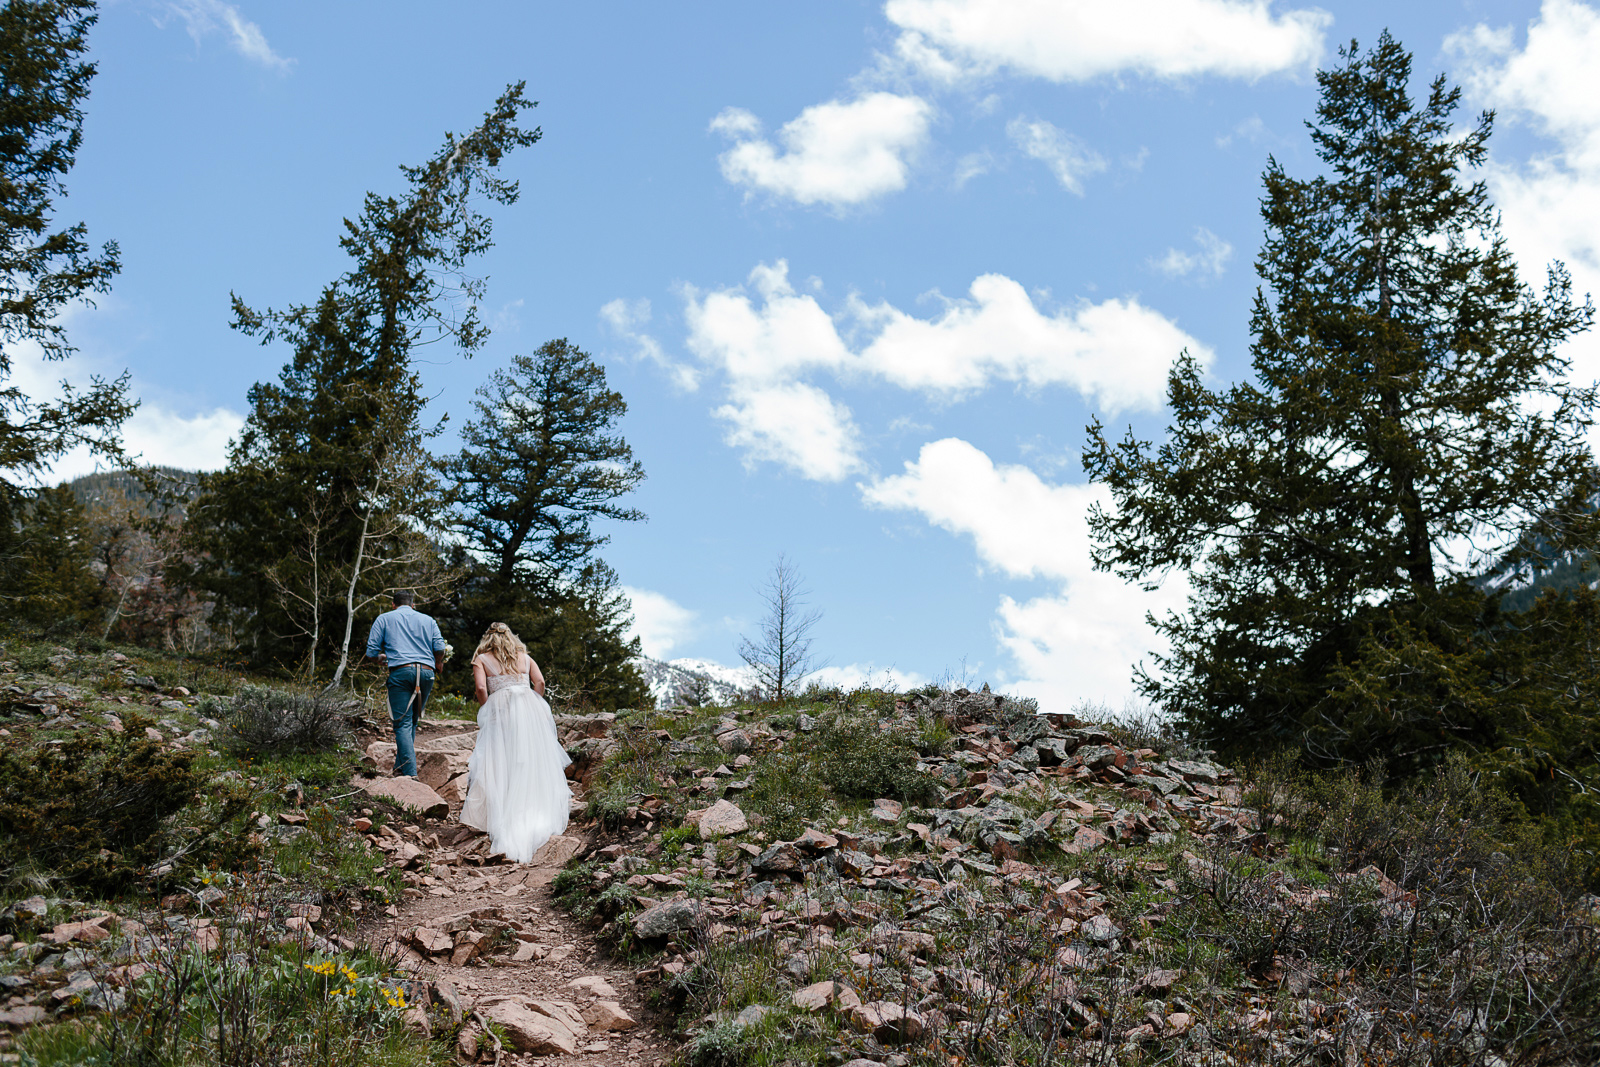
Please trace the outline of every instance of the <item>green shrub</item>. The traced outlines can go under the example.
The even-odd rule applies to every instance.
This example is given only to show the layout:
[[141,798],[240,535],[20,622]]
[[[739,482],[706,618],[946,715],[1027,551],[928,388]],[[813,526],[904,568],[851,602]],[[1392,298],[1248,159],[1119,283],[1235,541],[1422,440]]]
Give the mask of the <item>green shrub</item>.
[[[176,860],[191,863],[228,856],[238,860],[247,848],[240,837],[216,837],[216,831],[239,817],[249,798],[238,791],[213,791],[207,799],[208,812],[196,803],[206,777],[193,766],[193,752],[164,750],[143,734],[150,721],[132,713],[126,720],[124,732],[85,733],[62,744],[0,750],[0,881],[11,883],[30,877],[52,876],[70,884],[107,895],[121,892],[159,863]],[[173,817],[193,804],[198,818],[185,821],[209,823],[206,827],[176,827]]]
[[337,747],[348,735],[347,718],[361,711],[360,703],[342,695],[300,692],[255,686],[242,687],[228,702],[209,700],[202,702],[201,712],[223,721],[221,742],[237,754],[255,756],[324,751]]
[[816,731],[812,748],[817,777],[839,796],[860,799],[890,798],[917,804],[933,803],[942,792],[934,778],[916,770],[920,740],[917,735],[897,730],[884,730],[871,720],[847,720]]
[[798,836],[806,826],[829,813],[833,807],[833,799],[828,786],[819,777],[817,764],[808,754],[800,752],[781,752],[761,762],[749,790],[739,796],[740,807],[747,812],[760,815],[767,820],[762,828],[775,838],[788,839]]
[[603,761],[590,782],[586,818],[596,819],[607,829],[616,830],[624,823],[628,808],[634,805],[639,797],[654,792],[658,787],[657,783],[667,774],[667,748],[655,735],[639,730],[629,730],[618,739],[616,747]]

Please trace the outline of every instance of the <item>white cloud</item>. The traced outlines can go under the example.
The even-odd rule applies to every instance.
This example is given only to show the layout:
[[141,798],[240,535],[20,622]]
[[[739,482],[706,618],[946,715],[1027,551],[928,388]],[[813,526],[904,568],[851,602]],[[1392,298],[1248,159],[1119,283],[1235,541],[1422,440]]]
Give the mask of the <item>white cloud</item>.
[[1323,34],[1333,17],[1320,9],[1303,9],[1274,14],[1268,0],[1079,0],[887,0],[884,15],[904,32],[896,45],[897,59],[942,84],[1006,69],[1018,74],[1067,83],[1128,72],[1164,79],[1209,74],[1253,80],[1273,73],[1310,71],[1323,51]]
[[691,635],[695,627],[696,613],[684,607],[663,594],[624,585],[622,591],[632,605],[633,621],[627,637],[639,637],[644,655],[657,659],[665,660],[673,648],[679,645]]
[[1043,119],[1031,121],[1018,117],[1007,124],[1007,134],[1025,154],[1046,164],[1064,188],[1078,196],[1084,195],[1083,179],[1089,175],[1104,171],[1107,165],[1105,160],[1080,140]]
[[1181,581],[1171,581],[1161,591],[1151,594],[1092,568],[1086,514],[1091,503],[1106,503],[1109,497],[1101,485],[1050,485],[1024,466],[999,466],[972,444],[952,437],[924,445],[916,461],[907,462],[903,473],[861,485],[862,497],[871,506],[916,512],[933,524],[959,536],[970,536],[981,562],[1011,578],[1041,578],[1059,585],[1059,593],[1020,602],[1004,596],[997,609],[997,639],[1015,660],[1020,673],[1006,688],[1038,697],[1049,710],[1067,710],[1082,699],[1119,704],[1132,693],[1131,668],[1156,645],[1156,634],[1145,624],[1145,612],[1182,606],[1185,590]]
[[1050,314],[1041,311],[1018,282],[996,273],[975,278],[966,300],[946,301],[943,313],[928,319],[916,318],[885,303],[872,306],[853,300],[848,310],[860,325],[877,334],[861,353],[860,369],[903,387],[951,397],[981,389],[994,379],[1036,387],[1065,386],[1081,393],[1111,414],[1128,409],[1157,410],[1164,401],[1166,377],[1172,361],[1185,347],[1206,364],[1213,358],[1210,350],[1162,315],[1132,299],[1112,299]]
[[710,129],[738,142],[719,157],[722,174],[729,182],[791,199],[804,205],[822,204],[841,210],[905,188],[911,156],[924,144],[934,108],[919,97],[872,91],[848,102],[833,101],[808,107],[778,131],[782,150],[761,136],[760,120],[744,109],[726,108],[710,123]]
[[959,189],[972,179],[989,172],[993,165],[993,159],[988,150],[964,154],[957,162],[953,178],[955,187]]
[[[228,442],[241,430],[245,418],[239,413],[219,406],[208,412],[183,414],[163,404],[144,401],[123,425],[121,433],[125,451],[142,462],[191,470],[215,470],[225,466]],[[65,379],[81,391],[88,388],[90,375],[98,372],[112,378],[103,361],[82,353],[63,363],[45,361],[34,343],[18,344],[12,353],[12,375],[5,384],[17,386],[25,396],[41,402],[60,398],[60,382]],[[59,457],[43,480],[60,481],[105,469],[104,461],[93,456],[85,446]],[[137,399],[141,394],[139,381],[130,384],[130,395]],[[68,315],[83,315],[83,309],[73,309]]]
[[745,464],[751,467],[764,460],[787,466],[811,480],[838,481],[861,469],[859,435],[848,408],[832,400],[823,390],[807,383],[788,382],[773,384],[736,383],[730,390],[731,402],[717,408],[715,414],[730,424],[726,443],[745,452]]
[[704,362],[727,373],[730,403],[717,408],[716,414],[730,424],[728,443],[745,451],[747,462],[766,460],[780,463],[813,480],[837,481],[860,469],[859,436],[847,408],[835,403],[821,390],[797,379],[811,369],[839,369],[852,358],[830,319],[813,297],[798,295],[788,279],[786,262],[757,266],[749,281],[763,302],[759,309],[741,287],[701,295],[691,289],[685,290],[689,348]]
[[219,0],[167,0],[166,9],[183,19],[190,36],[198,44],[202,39],[215,33],[225,34],[232,48],[242,56],[266,68],[285,74],[295,61],[278,55],[272,48],[260,28],[241,14],[236,6]]
[[743,286],[705,293],[685,290],[688,346],[706,365],[727,375],[729,401],[715,412],[730,425],[728,442],[746,451],[748,460],[779,462],[814,480],[835,481],[861,470],[859,434],[848,409],[803,379],[819,374],[850,381],[879,381],[949,401],[970,395],[999,380],[1032,387],[1063,386],[1075,390],[1112,415],[1125,410],[1157,410],[1164,401],[1166,377],[1172,361],[1185,348],[1206,364],[1212,351],[1160,314],[1131,299],[1112,299],[1052,313],[1043,312],[1018,282],[994,273],[975,279],[965,300],[945,300],[943,310],[931,318],[917,318],[885,302],[870,305],[852,296],[836,316],[823,309],[814,295],[798,293],[788,278],[787,262],[758,266],[749,277],[755,298]]
[[698,389],[699,378],[693,367],[675,361],[668,357],[657,340],[642,330],[651,321],[652,309],[649,299],[630,301],[619,298],[602,305],[599,313],[602,321],[611,331],[634,347],[636,355],[657,364],[668,373],[676,387],[686,393]]
[[1195,242],[1200,248],[1192,253],[1169,247],[1162,259],[1150,261],[1153,268],[1172,277],[1184,277],[1195,276],[1202,282],[1221,277],[1233,252],[1233,246],[1205,228],[1200,226],[1195,233]]
[[[1600,55],[1600,8],[1573,0],[1545,0],[1538,18],[1529,23],[1523,48],[1517,49],[1512,29],[1492,29],[1481,24],[1448,39],[1445,47],[1463,57],[1464,82],[1476,98],[1512,120],[1525,120],[1554,141],[1555,149],[1521,164],[1492,154],[1486,170],[1491,193],[1501,213],[1504,232],[1527,282],[1542,284],[1545,264],[1561,259],[1571,270],[1577,294],[1600,292],[1600,93],[1596,92],[1594,56]],[[1591,331],[1572,346],[1574,381],[1600,379],[1600,340]]]
[[[193,470],[217,470],[225,465],[228,442],[242,429],[244,418],[239,413],[223,408],[204,413],[186,416],[157,405],[146,403],[123,425],[122,433],[125,450],[143,463]],[[105,469],[105,464],[91,455],[85,447],[67,453],[52,466],[51,480],[64,480]]]
[[1253,116],[1240,122],[1227,134],[1219,136],[1214,140],[1218,148],[1225,148],[1229,146],[1236,140],[1244,140],[1253,144],[1258,142],[1268,135],[1263,120],[1258,116]]
[[807,677],[807,682],[847,690],[870,686],[901,692],[928,684],[929,679],[915,671],[903,671],[893,667],[879,667],[874,664],[855,663],[842,666],[827,666],[819,669]]

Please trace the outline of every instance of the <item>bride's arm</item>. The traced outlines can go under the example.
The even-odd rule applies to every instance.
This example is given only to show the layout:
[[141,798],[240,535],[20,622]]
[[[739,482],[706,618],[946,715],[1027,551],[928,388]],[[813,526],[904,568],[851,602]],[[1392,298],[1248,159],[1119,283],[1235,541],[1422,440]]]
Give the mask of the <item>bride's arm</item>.
[[472,661],[475,689],[475,699],[480,706],[487,701],[486,671],[480,657],[475,657]]
[[530,655],[528,673],[532,689],[543,698],[545,694],[546,684],[545,679],[538,665]]

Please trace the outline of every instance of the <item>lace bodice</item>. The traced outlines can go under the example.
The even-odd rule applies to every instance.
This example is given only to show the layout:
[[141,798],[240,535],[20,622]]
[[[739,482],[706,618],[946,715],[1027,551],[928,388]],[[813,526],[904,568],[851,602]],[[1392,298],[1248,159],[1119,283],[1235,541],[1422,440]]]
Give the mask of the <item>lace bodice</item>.
[[505,673],[496,675],[486,675],[486,692],[491,695],[503,689],[514,687],[519,685],[526,688],[530,686],[528,674],[513,674]]

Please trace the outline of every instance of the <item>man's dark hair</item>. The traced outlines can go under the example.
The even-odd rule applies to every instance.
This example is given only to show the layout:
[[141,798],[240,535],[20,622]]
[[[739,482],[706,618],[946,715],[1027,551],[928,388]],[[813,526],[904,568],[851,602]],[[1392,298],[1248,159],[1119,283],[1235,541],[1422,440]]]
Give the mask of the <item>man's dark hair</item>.
[[415,600],[414,592],[406,590],[397,590],[392,595],[392,599],[395,604],[409,606],[414,604]]

